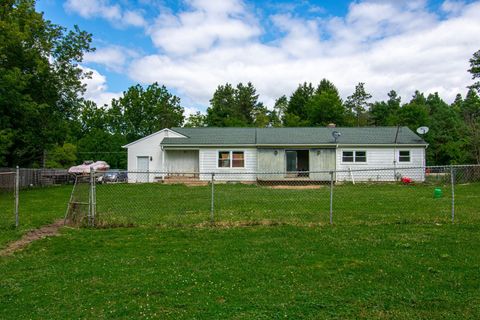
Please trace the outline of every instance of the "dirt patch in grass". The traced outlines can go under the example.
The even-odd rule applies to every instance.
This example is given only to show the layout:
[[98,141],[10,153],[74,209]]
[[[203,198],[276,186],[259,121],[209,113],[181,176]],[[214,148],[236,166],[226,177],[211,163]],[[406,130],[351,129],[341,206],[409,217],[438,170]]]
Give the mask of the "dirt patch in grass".
[[213,223],[206,222],[194,225],[193,227],[198,228],[208,228],[212,227],[217,228],[231,228],[244,227],[265,226],[272,226],[272,227],[289,225],[296,226],[310,227],[321,226],[324,224],[320,223],[292,223],[270,220],[255,220],[253,221],[217,221]]
[[52,236],[56,236],[60,233],[58,231],[60,227],[64,226],[64,220],[58,220],[53,223],[42,227],[41,228],[32,230],[22,236],[22,238],[16,241],[12,242],[4,249],[0,251],[0,256],[4,256],[13,254],[15,252],[24,248],[32,242],[47,237]]
[[266,188],[275,189],[291,189],[295,190],[314,189],[319,189],[325,187],[321,185],[312,184],[314,185],[279,185],[269,186]]

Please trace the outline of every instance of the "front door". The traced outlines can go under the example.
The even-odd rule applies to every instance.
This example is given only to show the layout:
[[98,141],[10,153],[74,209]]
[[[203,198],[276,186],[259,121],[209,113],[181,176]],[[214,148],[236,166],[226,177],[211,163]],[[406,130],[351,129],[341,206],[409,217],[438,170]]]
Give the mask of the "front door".
[[296,172],[297,170],[297,152],[293,150],[287,150],[286,153],[286,169],[287,173],[292,172]]
[[294,176],[303,177],[308,177],[309,165],[309,150],[286,150],[286,170],[289,177],[293,173]]
[[137,177],[137,182],[148,182],[149,180],[149,157],[147,156],[138,156],[137,159],[137,172],[138,170]]

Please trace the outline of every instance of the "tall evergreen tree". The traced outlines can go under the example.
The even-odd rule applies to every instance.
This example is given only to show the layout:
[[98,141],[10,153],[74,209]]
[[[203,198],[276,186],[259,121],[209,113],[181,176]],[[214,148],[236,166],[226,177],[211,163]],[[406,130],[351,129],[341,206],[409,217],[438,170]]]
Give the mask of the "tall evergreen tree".
[[306,83],[306,82],[299,85],[297,89],[293,93],[290,97],[283,119],[284,125],[289,127],[302,126],[308,126],[309,124],[308,116],[307,105],[309,101],[313,96],[315,90],[311,83]]
[[323,79],[316,89],[314,94],[311,99],[307,102],[306,107],[308,114],[309,125],[318,126],[325,126],[331,123],[339,125],[344,125],[345,119],[345,109],[337,89],[334,84],[326,79]]
[[463,99],[461,94],[459,92],[456,96],[454,101],[451,106],[456,112],[460,114],[461,112],[462,105],[463,103]]
[[276,99],[273,110],[271,122],[272,122],[272,126],[277,127],[279,127],[283,126],[283,121],[287,107],[288,107],[288,98],[284,95],[277,99]]
[[400,110],[399,115],[399,124],[404,126],[408,126],[410,129],[415,130],[421,126],[430,126],[429,116],[429,112],[428,108],[426,104],[426,99],[423,93],[416,91],[411,100],[411,101],[403,105]]
[[[478,50],[478,51],[474,53],[472,58],[470,60],[470,69],[468,70],[472,75],[472,79],[480,79],[480,50]],[[469,87],[475,89],[480,93],[480,81],[476,81],[473,85]]]
[[258,99],[258,95],[252,83],[248,82],[247,86],[240,83],[236,86],[235,97],[235,108],[239,118],[247,125],[250,125],[254,123],[254,114],[258,112],[257,108],[262,109],[262,105],[259,105]]
[[232,127],[253,126],[260,121],[255,118],[258,117],[262,114],[264,108],[262,103],[258,101],[258,95],[253,85],[250,82],[246,85],[239,83],[235,88],[229,84],[219,86],[216,90],[210,102],[210,106],[207,110],[206,122],[208,126],[223,127]]
[[425,140],[429,143],[429,152],[427,152],[427,163],[434,165],[439,165],[465,163],[466,159],[464,150],[465,140],[463,134],[463,124],[459,115],[455,110],[441,99],[437,93],[428,95],[426,101],[426,105],[429,111],[430,119],[430,132],[425,136]]
[[388,94],[389,98],[387,102],[382,101],[373,103],[370,108],[369,113],[369,118],[370,124],[377,126],[393,126],[398,124],[399,120],[399,114],[401,99],[393,89]]
[[466,97],[462,104],[461,110],[461,114],[465,123],[467,130],[466,129],[467,152],[470,155],[469,160],[480,164],[480,98],[473,88],[468,91],[468,92]]
[[354,116],[356,120],[356,126],[363,126],[367,124],[366,111],[370,105],[368,101],[373,96],[365,91],[364,83],[360,82],[355,88],[355,92],[346,99],[345,106],[347,110],[348,110],[349,114]]
[[207,110],[206,122],[208,126],[216,127],[241,126],[245,124],[235,117],[237,117],[235,103],[235,90],[230,83],[226,83],[228,84],[218,86],[212,97],[210,101],[210,106]]

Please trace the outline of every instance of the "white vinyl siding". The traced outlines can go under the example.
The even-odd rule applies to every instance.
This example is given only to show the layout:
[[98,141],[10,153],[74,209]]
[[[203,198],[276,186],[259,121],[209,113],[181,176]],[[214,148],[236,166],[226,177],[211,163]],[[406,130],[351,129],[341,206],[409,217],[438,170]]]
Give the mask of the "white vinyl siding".
[[[337,170],[347,172],[338,172],[336,179],[338,181],[352,181],[352,174],[355,181],[394,181],[394,170],[380,171],[368,171],[368,169],[389,168],[394,168],[394,160],[397,161],[396,165],[397,169],[395,172],[399,175],[409,177],[416,181],[423,181],[425,177],[423,169],[401,169],[407,167],[424,167],[425,163],[425,148],[421,147],[405,149],[383,148],[375,148],[364,147],[360,148],[338,148],[336,156],[337,160]],[[343,162],[343,151],[366,151],[366,162]],[[410,151],[410,162],[406,163],[398,162],[399,150],[406,150]],[[350,174],[349,170],[357,170],[364,170]]]
[[[128,171],[133,172],[138,171],[137,162],[137,157],[149,157],[149,172],[157,172],[164,171],[168,168],[163,168],[164,160],[164,151],[161,150],[160,144],[165,137],[172,137],[185,138],[185,137],[173,131],[164,129],[156,133],[132,143],[127,146],[128,150]],[[135,182],[139,180],[135,173],[129,173],[128,178],[129,182]],[[154,182],[154,180],[162,175],[153,173],[148,175],[149,182]]]
[[[257,150],[254,148],[239,148],[233,149],[225,148],[219,148],[215,149],[211,148],[201,148],[199,151],[199,156],[200,180],[211,180],[211,173],[215,173],[215,179],[221,181],[255,181],[256,177],[255,173],[257,170]],[[218,167],[218,156],[220,151],[231,152],[244,151],[244,167]]]

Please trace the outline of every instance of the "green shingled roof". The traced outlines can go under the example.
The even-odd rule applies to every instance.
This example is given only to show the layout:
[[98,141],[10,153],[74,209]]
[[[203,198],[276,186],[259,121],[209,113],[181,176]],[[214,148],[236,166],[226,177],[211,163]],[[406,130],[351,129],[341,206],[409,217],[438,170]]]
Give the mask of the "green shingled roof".
[[[397,131],[397,127],[338,127],[334,128],[318,127],[303,127],[299,128],[172,128],[172,130],[186,136],[188,138],[165,138],[161,143],[165,146],[181,145],[200,146],[210,145],[221,146],[244,145],[260,146],[265,145],[309,145],[336,144],[332,135],[332,131],[337,131],[342,134],[337,140],[337,144],[352,144],[367,145],[394,144]],[[400,127],[397,139],[397,144],[413,144],[426,145],[425,141],[413,132],[408,127]]]

